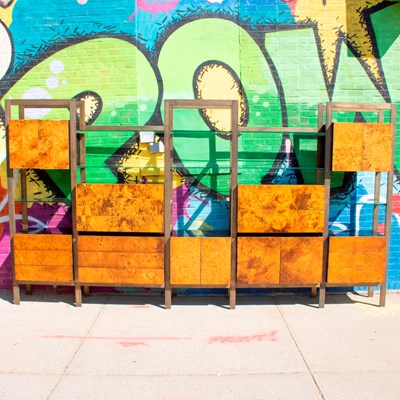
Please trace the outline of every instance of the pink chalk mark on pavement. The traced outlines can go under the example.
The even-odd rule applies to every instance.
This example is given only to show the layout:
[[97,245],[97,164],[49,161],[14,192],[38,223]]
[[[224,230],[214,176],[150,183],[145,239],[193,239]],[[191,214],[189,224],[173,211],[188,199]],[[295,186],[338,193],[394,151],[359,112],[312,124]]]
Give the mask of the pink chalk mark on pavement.
[[150,12],[152,15],[152,19],[154,19],[155,14],[163,12],[167,14],[171,11],[175,9],[180,0],[173,0],[157,2],[150,2],[146,0],[136,0],[137,7],[136,8],[127,21],[131,22],[138,11]]
[[164,341],[174,341],[172,342],[181,341],[188,341],[193,340],[189,337],[120,337],[98,336],[87,336],[61,335],[46,335],[41,337],[44,339],[75,340],[92,340],[109,341],[113,341],[120,345],[124,347],[134,347],[143,346],[148,347],[150,346],[149,342]]
[[118,343],[124,347],[133,347],[142,346],[149,347],[149,345],[143,342],[136,342],[122,341]]
[[268,341],[277,342],[277,331],[272,331],[264,334],[258,334],[242,336],[218,336],[212,337],[208,340],[208,344],[218,343],[222,344],[229,343],[242,343],[261,342]]

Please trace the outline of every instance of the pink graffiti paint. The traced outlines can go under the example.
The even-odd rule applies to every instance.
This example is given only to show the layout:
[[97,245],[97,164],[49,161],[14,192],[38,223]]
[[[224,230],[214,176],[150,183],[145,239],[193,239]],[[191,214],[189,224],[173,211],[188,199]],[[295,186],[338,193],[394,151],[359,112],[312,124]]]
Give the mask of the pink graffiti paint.
[[259,342],[268,341],[277,342],[277,331],[272,331],[264,334],[260,334],[241,336],[219,336],[211,337],[208,341],[209,344],[218,343],[226,344],[227,343],[244,343]]
[[400,214],[400,195],[398,192],[397,194],[393,194],[392,201],[392,212],[396,214]]
[[297,5],[298,0],[283,0],[286,4],[287,2],[288,7],[291,9],[292,13],[294,13]]
[[127,21],[131,22],[138,11],[150,12],[152,15],[153,20],[155,14],[163,12],[167,14],[171,11],[175,9],[180,0],[174,0],[158,2],[150,2],[146,0],[136,0],[137,7],[136,8]]
[[53,214],[47,224],[48,228],[54,228],[58,227],[61,222],[67,213],[68,211],[68,207],[65,205],[60,205],[56,213]]

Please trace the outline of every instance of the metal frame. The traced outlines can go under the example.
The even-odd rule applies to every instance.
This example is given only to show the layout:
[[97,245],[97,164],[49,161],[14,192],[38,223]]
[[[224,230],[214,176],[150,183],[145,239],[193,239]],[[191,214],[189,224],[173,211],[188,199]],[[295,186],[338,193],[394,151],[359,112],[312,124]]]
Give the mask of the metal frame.
[[[329,168],[326,168],[325,175],[325,184],[328,201],[330,197],[331,174],[333,129],[333,112],[370,112],[377,113],[377,123],[384,123],[384,111],[390,112],[390,123],[392,127],[392,140],[391,167],[387,174],[386,212],[385,215],[385,235],[387,239],[386,246],[386,263],[384,280],[381,282],[364,282],[357,284],[352,283],[351,286],[368,286],[368,296],[371,297],[374,292],[374,286],[380,285],[380,293],[379,306],[385,306],[387,279],[387,268],[390,242],[391,224],[392,201],[393,185],[394,163],[394,157],[396,126],[396,105],[391,103],[385,103],[379,104],[365,103],[333,102],[329,102],[324,105],[319,105],[319,122],[322,123],[323,119],[323,113],[326,112],[326,141],[325,152],[326,162],[329,161]],[[374,197],[372,236],[378,236],[378,231],[379,202],[380,194],[381,172],[375,172]],[[343,284],[327,284],[329,245],[328,232],[324,234],[325,245],[324,250],[324,285],[330,287],[337,287],[348,286],[345,281]],[[329,202],[326,217],[326,223],[329,224]],[[323,302],[320,306],[324,306],[325,298]]]
[[[69,110],[69,165],[72,200],[71,208],[75,209],[74,196],[76,182],[76,100],[36,100],[31,99],[23,100],[12,100],[10,99],[5,101],[5,115],[6,139],[7,153],[9,150],[9,137],[8,132],[9,122],[12,118],[11,113],[12,106],[19,106],[19,119],[25,119],[25,108],[59,108]],[[14,304],[20,304],[20,295],[19,284],[26,284],[26,290],[29,295],[32,291],[31,285],[36,284],[55,284],[55,282],[41,281],[21,281],[16,279],[15,272],[14,245],[14,237],[16,233],[15,216],[15,209],[14,186],[15,181],[14,170],[19,170],[10,167],[10,158],[7,156],[7,173],[9,212],[9,220],[11,255]],[[75,286],[75,296],[76,306],[80,306],[80,297],[76,290],[75,279],[75,262],[73,261],[73,283],[69,282],[56,282],[57,285]],[[23,232],[27,234],[28,228],[28,213],[27,202],[23,202],[22,210]],[[26,174],[26,169],[21,169],[21,196],[26,199],[27,195]],[[75,256],[74,245],[74,240],[75,222],[73,216],[72,221],[72,233],[73,249],[72,247],[73,260]]]
[[[137,125],[123,125],[118,126],[104,125],[87,125],[85,119],[85,101],[79,101],[79,120],[77,137],[78,143],[78,164],[80,173],[81,183],[86,183],[86,170],[85,166],[86,156],[86,137],[85,132],[88,131],[94,132],[99,131],[154,131],[162,135],[164,132],[164,126],[160,125],[149,125],[145,126]],[[108,283],[86,282],[84,284],[79,281],[78,248],[77,241],[78,233],[75,229],[76,237],[76,244],[75,253],[76,257],[75,268],[76,286],[80,294],[82,286],[84,296],[89,296],[91,286],[104,287],[127,287],[136,288],[144,286],[150,288],[164,288],[164,284],[159,285],[153,284],[131,284],[122,282],[116,283]],[[124,236],[141,236],[147,232],[127,234]],[[101,235],[101,232],[96,232],[96,235]],[[74,212],[74,217],[76,220],[76,216]],[[160,237],[162,235],[154,235]]]
[[[327,170],[327,158],[324,154],[325,142],[326,142],[322,116],[319,108],[318,117],[318,128],[304,127],[240,127],[239,132],[270,133],[275,133],[283,136],[291,133],[298,134],[305,134],[301,137],[297,135],[293,138],[298,140],[305,137],[311,139],[316,139],[317,141],[316,179],[316,184],[320,184],[322,176],[322,169]],[[323,307],[325,295],[324,276],[324,269],[322,263],[322,274],[320,284],[315,285],[299,284],[237,284],[237,288],[310,288],[312,298],[317,297],[317,290],[319,287],[319,306]],[[324,238],[324,247],[325,245],[325,236],[327,236],[327,224],[325,220],[324,225],[324,231],[322,235]],[[306,237],[317,237],[321,235],[302,235]],[[330,201],[325,199],[325,210]],[[268,234],[263,235],[256,235],[259,236],[271,236]],[[272,236],[279,236],[279,234],[275,234]]]
[[[231,249],[231,258],[230,281],[228,289],[229,295],[229,307],[234,310],[236,303],[236,279],[237,249],[236,245],[237,233],[237,186],[238,164],[238,100],[165,100],[164,107],[165,118],[164,119],[165,126],[164,141],[165,150],[164,165],[165,176],[164,197],[165,204],[164,208],[165,218],[164,226],[165,230],[164,234],[165,238],[164,257],[165,263],[165,306],[167,309],[171,308],[172,292],[172,288],[170,276],[171,269],[170,250],[170,241],[172,233],[172,189],[173,139],[172,135],[173,127],[173,112],[177,109],[226,109],[231,111],[231,129],[230,152],[231,175],[230,176],[230,227]],[[226,287],[226,285],[188,285],[173,285],[173,287]]]

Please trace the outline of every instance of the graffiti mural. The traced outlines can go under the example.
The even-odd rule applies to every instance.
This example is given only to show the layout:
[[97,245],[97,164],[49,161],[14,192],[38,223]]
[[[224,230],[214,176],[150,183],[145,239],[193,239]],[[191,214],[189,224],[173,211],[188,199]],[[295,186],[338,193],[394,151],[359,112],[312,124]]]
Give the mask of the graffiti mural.
[[[400,5],[397,1],[373,0],[121,0],[114,4],[104,0],[43,0],[33,5],[27,0],[0,1],[0,155],[0,287],[11,287],[9,254],[4,117],[4,101],[9,98],[38,99],[74,98],[86,100],[85,120],[89,124],[114,125],[162,125],[164,99],[237,99],[240,105],[239,126],[317,126],[317,104],[328,101],[389,102],[400,104],[400,85],[398,61],[400,50]],[[199,236],[217,235],[229,229],[229,141],[223,131],[229,130],[229,112],[186,110],[175,114],[174,227],[177,234]],[[295,141],[291,135],[279,136],[246,133],[240,137],[239,183],[314,183],[316,174],[309,171],[315,163],[315,141],[309,140]],[[91,132],[87,134],[87,179],[93,182],[163,182],[163,153],[138,140],[139,132]],[[38,231],[70,229],[69,206],[56,200],[71,197],[67,177],[64,172],[29,170],[28,190],[34,202],[29,203],[30,227]],[[331,206],[331,229],[335,232],[354,231],[359,233],[368,228],[372,208],[369,204],[374,185],[369,174],[335,174]],[[389,288],[400,288],[400,139],[396,147],[392,237],[389,265]],[[58,118],[60,110],[28,110],[25,115],[30,118]],[[357,113],[342,117],[354,121],[368,121],[371,116]],[[157,136],[158,149],[162,148],[162,138]],[[356,205],[362,199],[365,205]]]

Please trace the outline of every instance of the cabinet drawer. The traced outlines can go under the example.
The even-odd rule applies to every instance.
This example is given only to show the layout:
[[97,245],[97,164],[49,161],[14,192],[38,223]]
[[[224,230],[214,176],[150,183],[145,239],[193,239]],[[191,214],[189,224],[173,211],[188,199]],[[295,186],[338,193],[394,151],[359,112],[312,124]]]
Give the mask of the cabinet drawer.
[[164,281],[164,239],[161,237],[137,237],[103,236],[78,236],[78,277],[80,283],[119,284],[141,284],[162,285]]
[[383,281],[385,276],[386,262],[386,237],[330,237],[329,242],[328,275],[328,283],[336,284],[345,283],[353,284],[372,283],[378,283]]
[[323,232],[324,225],[325,191],[324,186],[320,185],[239,185],[238,190],[238,233],[316,233]]
[[163,233],[163,221],[164,217],[163,212],[164,208],[163,203],[163,185],[107,184],[78,184],[76,188],[76,207],[77,231],[108,232],[134,232]]
[[14,248],[15,276],[17,280],[24,281],[51,282],[63,282],[65,283],[73,281],[72,255],[72,235],[16,234],[14,237]]

